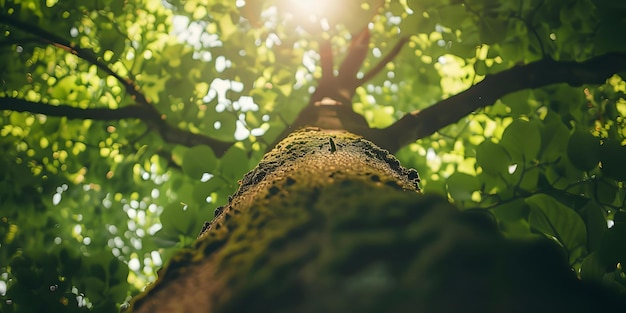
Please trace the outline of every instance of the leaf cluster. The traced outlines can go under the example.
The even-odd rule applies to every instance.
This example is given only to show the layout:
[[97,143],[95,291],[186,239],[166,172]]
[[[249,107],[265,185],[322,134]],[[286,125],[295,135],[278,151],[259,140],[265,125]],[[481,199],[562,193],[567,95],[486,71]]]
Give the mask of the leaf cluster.
[[[404,137],[397,158],[420,171],[425,192],[442,193],[461,208],[491,211],[503,232],[512,237],[548,236],[561,244],[570,264],[583,279],[602,280],[623,291],[626,227],[624,213],[626,84],[624,80],[626,41],[620,39],[626,30],[626,7],[618,1],[602,0],[567,1],[521,0],[434,0],[342,1],[343,9],[321,8],[338,1],[319,1],[320,7],[295,14],[294,1],[156,0],[43,1],[27,0],[0,0],[0,60],[0,88],[0,312],[25,312],[51,308],[58,312],[111,312],[155,278],[157,270],[177,248],[188,246],[216,207],[227,202],[238,181],[302,111],[322,74],[321,45],[327,41],[335,58],[344,59],[354,34],[368,27],[372,37],[358,78],[374,69],[400,38],[407,38],[405,46],[372,80],[357,88],[352,107],[375,130],[398,125],[379,139],[383,144]],[[476,98],[447,102],[457,105],[413,124],[411,118],[466,90],[483,90]],[[502,97],[498,84],[472,89],[497,73],[511,73],[523,73]],[[535,64],[549,64],[553,70],[523,71]]]

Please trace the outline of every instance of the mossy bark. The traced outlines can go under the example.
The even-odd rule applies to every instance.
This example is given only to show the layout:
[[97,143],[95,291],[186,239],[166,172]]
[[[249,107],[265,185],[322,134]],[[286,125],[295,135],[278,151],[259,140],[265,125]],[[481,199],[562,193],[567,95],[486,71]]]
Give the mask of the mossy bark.
[[402,167],[394,157],[365,140],[350,133],[309,128],[295,133],[285,139],[242,179],[240,187],[226,206],[217,209],[215,218],[205,227],[193,249],[180,252],[161,273],[158,281],[132,304],[136,312],[407,312],[581,312],[617,309],[618,302],[599,289],[580,283],[569,270],[557,247],[547,241],[517,242],[503,240],[489,216],[478,211],[460,213],[444,199],[419,193],[417,172]]

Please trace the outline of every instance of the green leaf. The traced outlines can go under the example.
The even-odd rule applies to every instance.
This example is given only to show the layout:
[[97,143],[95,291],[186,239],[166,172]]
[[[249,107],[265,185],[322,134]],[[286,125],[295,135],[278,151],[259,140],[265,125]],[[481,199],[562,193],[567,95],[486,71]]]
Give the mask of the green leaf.
[[[210,195],[213,190],[207,188],[208,184],[200,182],[193,184],[192,193],[192,198],[196,204],[200,205],[202,204],[206,204],[206,198]],[[212,182],[215,179],[211,179]]]
[[615,140],[607,140],[602,144],[601,149],[600,159],[602,167],[602,173],[608,177],[612,178],[619,181],[626,181],[626,166],[624,166],[624,162],[626,159],[626,146],[624,146],[619,142]]
[[508,94],[501,98],[502,102],[511,108],[511,113],[513,116],[520,115],[524,115],[529,113],[531,108],[530,103],[529,103],[532,93],[533,92],[529,89],[524,90]]
[[171,203],[165,207],[160,217],[161,224],[163,225],[163,230],[167,232],[172,230],[184,235],[190,234],[196,219],[198,218],[197,209],[193,206],[188,206],[178,203]]
[[577,213],[562,204],[550,196],[543,194],[537,194],[525,199],[531,209],[529,217],[529,224],[536,230],[554,238],[570,252],[586,245],[587,235],[584,222]]
[[[237,114],[230,112],[226,111],[221,113],[218,113],[213,110],[209,110],[210,114],[209,112],[202,123],[210,130],[211,137],[221,140],[226,141],[233,141],[236,128],[236,124],[238,120]],[[219,125],[219,128],[214,126]]]
[[[113,285],[118,284],[123,284],[127,279],[129,273],[129,269],[126,263],[121,260],[117,258],[111,258],[109,265],[109,283]],[[120,300],[122,299],[117,299]]]
[[[106,30],[100,32],[99,34],[100,46],[108,50],[113,52],[115,56],[115,59],[119,59],[120,54],[124,50],[125,46],[125,38],[120,34],[112,28],[116,26],[109,24]],[[101,25],[108,25],[103,23]]]
[[601,245],[602,238],[604,234],[608,229],[606,217],[605,217],[603,208],[597,203],[591,200],[583,207],[583,211],[587,233],[587,237],[588,247],[590,251],[594,251],[598,250]]
[[64,99],[68,97],[73,91],[76,87],[76,78],[72,76],[66,76],[58,81],[52,89],[51,88],[50,96],[57,99]]
[[613,220],[616,224],[626,224],[626,212],[620,210],[614,213]]
[[460,5],[450,5],[439,9],[439,16],[443,25],[454,29],[460,28],[464,20],[470,16],[464,6]]
[[581,266],[580,275],[583,280],[591,280],[600,281],[603,277],[606,272],[606,267],[597,253],[593,252],[586,257],[583,261]]
[[541,135],[539,126],[537,122],[532,122],[522,119],[516,119],[505,129],[500,143],[508,152],[514,162],[519,162],[523,160],[528,162],[536,159],[541,146]]
[[232,147],[228,149],[224,155],[220,160],[221,165],[220,167],[221,171],[221,175],[225,178],[229,180],[238,180],[242,178],[245,173],[249,171],[248,162],[248,158],[245,151],[240,148],[236,146],[232,146]]
[[[545,125],[541,131],[542,141],[540,156],[540,160],[547,162],[553,162],[562,158],[564,149],[566,150],[568,140],[570,135],[567,127],[563,124],[558,116],[554,116],[552,121],[549,122],[545,121]],[[548,115],[549,117],[554,115]]]
[[598,256],[600,260],[605,267],[610,266],[615,266],[618,262],[622,263],[626,262],[626,224],[622,223],[617,223],[604,233],[598,252]]
[[514,37],[498,43],[497,48],[499,48],[500,53],[500,57],[509,62],[515,62],[523,59],[526,48],[524,43],[518,37]]
[[617,198],[618,190],[617,186],[609,184],[603,181],[599,181],[595,186],[596,188],[595,193],[597,198],[596,198],[599,203],[606,204],[613,204]]
[[114,301],[114,303],[122,303],[128,295],[128,287],[123,284],[117,284],[119,285],[115,285],[110,288],[108,294],[110,299]]
[[216,169],[217,163],[217,159],[213,151],[209,146],[203,145],[198,145],[189,149],[184,153],[182,161],[182,169],[185,174],[195,179],[199,179],[206,173],[213,173]]
[[230,15],[226,14],[219,19],[219,23],[221,34],[221,39],[223,40],[227,40],[230,36],[238,31],[237,27],[234,24],[232,20]]
[[577,130],[572,133],[569,139],[567,147],[567,155],[573,165],[577,168],[583,171],[588,171],[597,167],[599,162],[599,158],[600,140],[596,137],[586,131]]
[[488,67],[486,64],[485,60],[476,60],[476,61],[474,64],[474,70],[477,75],[486,75],[488,72]]
[[621,17],[617,17],[609,20],[602,20],[599,27],[595,33],[593,45],[595,50],[599,53],[618,52],[624,51],[626,47],[626,43],[622,40],[615,40],[615,36],[617,35],[619,31],[626,28],[626,22]]
[[491,211],[496,217],[497,219],[510,222],[522,220],[527,218],[530,210],[529,206],[526,203],[525,199],[520,198],[513,201],[504,203],[493,208]]
[[153,242],[156,247],[163,248],[170,248],[175,246],[179,241],[178,232],[172,228],[170,229],[162,229],[158,231],[151,237],[148,240]]
[[508,25],[508,19],[502,18],[495,18],[483,17],[481,20],[480,36],[483,42],[490,45],[495,44],[505,39],[507,35]]
[[96,277],[86,277],[82,279],[83,288],[80,289],[85,290],[85,294],[93,303],[97,303],[102,302],[105,298],[104,293],[106,289],[106,282]]
[[508,166],[511,165],[511,160],[509,155],[505,149],[500,145],[496,144],[489,140],[484,140],[476,149],[476,164],[482,168],[484,172],[492,175],[507,174]]
[[480,189],[480,185],[476,177],[460,172],[456,172],[449,177],[446,181],[447,190],[451,198],[456,201],[461,201],[470,200],[473,192]]
[[516,172],[512,176],[517,179],[518,175],[523,175],[519,183],[518,188],[530,192],[534,192],[537,188],[539,180],[540,169],[536,167],[532,167],[523,171],[516,169]]

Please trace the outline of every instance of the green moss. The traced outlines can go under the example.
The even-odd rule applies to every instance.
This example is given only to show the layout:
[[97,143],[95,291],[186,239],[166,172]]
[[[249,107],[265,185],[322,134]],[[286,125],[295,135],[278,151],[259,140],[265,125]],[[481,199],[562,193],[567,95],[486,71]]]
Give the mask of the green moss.
[[320,310],[336,309],[349,303],[339,299],[317,304],[310,297],[331,297],[335,294],[359,294],[365,290],[366,294],[380,298],[379,309],[386,304],[385,299],[400,288],[404,271],[416,262],[430,266],[437,263],[437,256],[419,255],[420,248],[426,249],[438,244],[446,218],[450,218],[450,225],[454,224],[455,209],[442,199],[402,192],[399,188],[391,187],[360,177],[360,179],[340,180],[322,187],[311,189],[306,185],[294,184],[281,187],[282,192],[289,194],[289,198],[275,197],[256,203],[239,221],[238,230],[233,234],[227,246],[220,253],[219,267],[229,276],[232,298],[224,299],[220,307],[225,312],[239,312],[248,310],[264,303],[277,303],[272,307],[275,312],[296,310],[299,305],[321,305]]
[[[443,198],[419,194],[417,172],[402,168],[394,157],[352,134],[306,130],[292,135],[266,156],[260,164],[242,179],[241,187],[203,233],[193,250],[178,255],[148,297],[155,303],[166,297],[163,303],[185,312],[245,312],[263,310],[276,312],[500,312],[515,308],[520,312],[584,312],[593,308],[593,303],[614,304],[607,294],[589,293],[590,289],[576,281],[555,244],[544,242],[510,242],[501,237],[488,213],[459,212]],[[180,302],[181,307],[176,306],[176,299],[193,299]],[[158,306],[154,303],[145,313]]]
[[270,197],[281,192],[279,187],[273,184],[287,180],[287,185],[297,183],[311,187],[320,186],[330,183],[337,178],[360,178],[368,179],[381,184],[386,184],[408,190],[419,191],[419,175],[415,170],[403,168],[394,156],[357,135],[342,131],[330,131],[317,128],[305,128],[291,134],[283,140],[271,151],[267,153],[257,166],[245,175],[240,182],[240,187],[225,206],[216,209],[214,220],[203,229],[202,233],[211,228],[215,228],[221,221],[221,214],[235,208],[243,211],[255,201],[264,197]]

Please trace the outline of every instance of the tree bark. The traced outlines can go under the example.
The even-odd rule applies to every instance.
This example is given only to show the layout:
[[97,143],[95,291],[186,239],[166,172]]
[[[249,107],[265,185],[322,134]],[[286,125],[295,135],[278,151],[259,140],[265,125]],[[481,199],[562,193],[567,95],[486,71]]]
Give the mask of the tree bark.
[[443,198],[419,193],[417,172],[403,168],[395,157],[365,139],[347,132],[307,128],[290,135],[267,154],[257,167],[244,176],[237,191],[225,206],[217,209],[213,220],[205,226],[193,248],[177,254],[160,273],[158,281],[132,302],[134,312],[390,312],[616,312],[623,303],[606,290],[579,281],[569,269],[559,248],[548,240],[512,241],[501,237],[490,215],[482,211],[459,212]]

